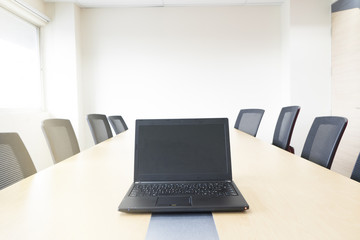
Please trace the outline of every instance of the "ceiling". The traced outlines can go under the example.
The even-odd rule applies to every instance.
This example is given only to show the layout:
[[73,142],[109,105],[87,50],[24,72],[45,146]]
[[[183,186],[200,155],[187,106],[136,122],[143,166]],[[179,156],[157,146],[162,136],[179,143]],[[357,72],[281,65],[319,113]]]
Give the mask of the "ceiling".
[[156,7],[179,6],[223,6],[246,5],[277,5],[282,4],[285,0],[45,0],[45,2],[68,2],[75,3],[81,7],[89,8],[106,7]]

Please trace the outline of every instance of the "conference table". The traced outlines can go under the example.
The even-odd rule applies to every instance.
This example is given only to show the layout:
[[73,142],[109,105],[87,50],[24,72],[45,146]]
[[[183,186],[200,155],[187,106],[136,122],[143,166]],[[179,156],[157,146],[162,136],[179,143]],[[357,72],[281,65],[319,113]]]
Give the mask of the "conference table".
[[[233,178],[251,208],[244,212],[217,212],[212,214],[219,239],[360,239],[360,184],[350,179],[244,133],[235,129],[230,129],[231,151]],[[94,146],[76,155],[0,191],[0,239],[145,239],[151,218],[151,214],[133,214],[118,212],[117,207],[128,189],[133,179],[134,149],[134,131],[129,130]]]

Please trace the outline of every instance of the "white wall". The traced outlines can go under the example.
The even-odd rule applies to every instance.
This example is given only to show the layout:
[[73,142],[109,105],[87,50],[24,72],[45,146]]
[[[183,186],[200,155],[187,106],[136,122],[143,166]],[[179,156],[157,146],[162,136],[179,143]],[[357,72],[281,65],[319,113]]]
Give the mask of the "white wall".
[[289,9],[289,39],[288,52],[290,88],[291,104],[301,106],[301,110],[294,130],[292,143],[295,147],[297,154],[301,154],[303,145],[314,118],[318,116],[331,115],[331,101],[330,97],[331,91],[331,3],[334,1],[326,0],[321,1],[305,0],[290,0]]
[[[79,9],[76,5],[69,3],[62,4],[48,3],[46,13],[53,21],[42,29],[45,43],[45,79],[47,91],[47,106],[50,113],[17,113],[1,112],[1,131],[19,131],[38,170],[52,165],[50,154],[40,129],[41,120],[50,117],[62,117],[72,119],[82,150],[94,145],[85,118],[86,113],[122,114],[131,129],[136,118],[159,117],[208,117],[227,116],[233,124],[240,108],[257,107],[267,110],[257,135],[270,143],[280,108],[285,105],[297,104],[302,107],[293,136],[293,141],[297,154],[300,154],[306,135],[315,116],[330,114],[330,1],[287,0],[282,6],[195,7],[169,8]],[[53,86],[66,86],[64,91]],[[43,6],[34,0],[39,10]]]
[[79,9],[75,4],[69,3],[63,3],[59,4],[46,4],[47,15],[53,20],[43,29],[43,39],[44,61],[43,65],[45,82],[45,90],[46,110],[50,113],[52,118],[65,118],[70,120],[77,135],[79,134],[79,121],[83,121],[83,119],[79,120],[80,104],[79,84],[80,80],[80,56],[78,43],[79,39],[78,32],[78,22]]
[[281,6],[239,6],[237,7],[190,7],[95,9],[82,9],[81,23],[82,33],[82,66],[84,113],[122,114],[131,129],[136,118],[216,117],[229,117],[232,126],[239,111],[242,108],[266,108],[264,119],[258,133],[259,137],[271,140],[277,116],[283,103],[282,99],[281,56],[282,52],[281,37]]
[[307,134],[314,118],[323,115],[331,115],[330,91],[331,87],[331,31],[330,10],[332,1],[288,0],[280,6],[199,7],[175,8],[82,9],[82,34],[83,82],[87,84],[84,99],[86,105],[83,113],[101,112],[107,114],[122,114],[131,127],[135,118],[148,117],[191,117],[228,116],[233,123],[240,108],[255,107],[264,108],[266,111],[257,136],[271,143],[276,120],[282,106],[290,105],[301,105],[301,110],[293,136],[292,145],[296,148],[296,153],[300,154]]

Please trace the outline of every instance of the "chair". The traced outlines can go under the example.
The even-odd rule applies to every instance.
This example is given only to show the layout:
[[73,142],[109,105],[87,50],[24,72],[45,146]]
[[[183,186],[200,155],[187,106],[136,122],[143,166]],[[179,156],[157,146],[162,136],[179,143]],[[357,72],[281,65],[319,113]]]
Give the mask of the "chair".
[[48,145],[54,162],[55,164],[80,152],[80,148],[73,128],[70,120],[66,119],[47,119],[42,122],[42,129]]
[[95,144],[97,144],[110,138],[113,136],[111,130],[108,120],[106,116],[107,115],[97,114],[88,114],[87,116],[87,120],[89,125],[92,136]]
[[110,123],[114,130],[116,134],[120,134],[120,133],[125,131],[129,129],[128,128],[125,122],[122,117],[123,116],[109,116],[108,118]]
[[236,120],[234,128],[235,128],[251,135],[255,137],[256,137],[257,132],[262,118],[264,113],[264,109],[241,109]]
[[332,116],[328,117],[316,117],[311,127],[305,142],[301,156],[302,157],[329,169],[330,169],[336,152],[341,139],[344,132],[346,128],[348,120],[342,117],[335,117]]
[[359,154],[354,167],[350,178],[359,182],[360,182],[360,154]]
[[281,110],[275,129],[272,144],[278,147],[288,151],[292,153],[294,153],[294,148],[290,146],[290,143],[292,135],[293,130],[300,110],[300,106],[288,106],[290,107],[285,107]]
[[36,170],[31,158],[25,146],[18,133],[0,133],[0,190],[23,179],[36,173]]

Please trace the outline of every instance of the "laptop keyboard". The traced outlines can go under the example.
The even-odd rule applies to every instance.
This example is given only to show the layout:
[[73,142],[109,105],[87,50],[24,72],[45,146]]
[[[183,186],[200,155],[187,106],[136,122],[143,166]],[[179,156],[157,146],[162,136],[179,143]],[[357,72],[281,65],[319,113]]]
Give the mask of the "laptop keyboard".
[[130,194],[130,197],[144,197],[151,196],[155,197],[160,196],[204,196],[215,197],[232,196],[236,196],[238,195],[235,190],[231,183],[227,182],[211,182],[207,183],[174,183],[170,184],[160,183],[139,183],[135,185]]

